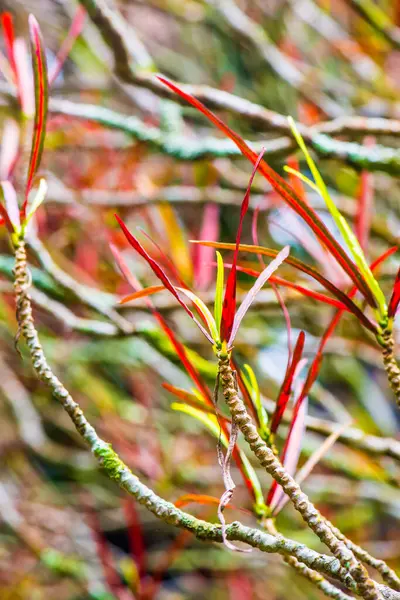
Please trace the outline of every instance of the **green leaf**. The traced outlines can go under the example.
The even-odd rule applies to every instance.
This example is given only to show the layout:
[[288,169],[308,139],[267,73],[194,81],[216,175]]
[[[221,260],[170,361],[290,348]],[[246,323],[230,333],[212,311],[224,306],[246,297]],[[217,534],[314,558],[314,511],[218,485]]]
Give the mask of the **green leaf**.
[[220,340],[218,329],[215,321],[210,311],[204,302],[197,296],[192,292],[186,288],[177,287],[177,289],[188,297],[197,307],[203,316],[206,321],[211,335],[215,343],[218,343]]
[[216,325],[218,331],[220,331],[221,320],[222,314],[223,296],[224,278],[224,265],[222,257],[220,252],[216,251],[217,261],[217,276],[215,293],[214,312],[214,317]]
[[243,366],[246,370],[248,377],[243,378],[252,400],[256,410],[260,426],[259,433],[263,439],[268,439],[270,433],[268,425],[268,416],[265,409],[262,404],[260,392],[257,380],[254,372],[251,367],[247,363]]

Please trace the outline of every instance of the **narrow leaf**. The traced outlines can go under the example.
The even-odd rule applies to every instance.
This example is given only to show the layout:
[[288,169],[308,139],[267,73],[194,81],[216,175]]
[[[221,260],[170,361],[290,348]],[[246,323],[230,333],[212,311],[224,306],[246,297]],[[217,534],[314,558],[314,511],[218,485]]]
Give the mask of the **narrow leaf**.
[[398,307],[400,303],[400,267],[399,269],[394,283],[392,295],[389,303],[388,314],[389,318],[394,318],[396,314]]
[[220,342],[219,334],[214,318],[208,308],[203,301],[192,292],[186,288],[182,288],[178,287],[177,289],[184,294],[195,304],[202,315],[204,319],[208,326],[211,336],[215,343]]
[[165,291],[166,289],[164,285],[157,285],[155,286],[150,286],[146,288],[137,291],[126,296],[119,300],[119,304],[125,304],[136,300],[145,297],[152,295],[159,292]]
[[46,180],[42,178],[40,180],[39,187],[37,191],[34,199],[30,208],[25,222],[25,227],[29,222],[35,213],[43,202],[46,196],[48,188]]
[[150,256],[137,239],[133,236],[124,223],[116,214],[115,216],[124,233],[127,240],[132,246],[147,262],[157,277],[161,280],[164,285],[178,301],[190,317],[196,324],[208,340],[213,344],[213,340],[202,325],[196,318],[193,313],[184,301],[180,297],[176,289],[165,273],[156,261]]
[[[173,504],[178,508],[182,508],[188,505],[193,503],[203,505],[210,505],[219,506],[220,499],[212,496],[201,494],[197,494],[191,493],[189,494],[185,494],[179,497]],[[231,504],[227,504],[226,507],[229,508],[236,508]]]
[[256,281],[245,297],[235,316],[230,337],[228,343],[228,347],[232,346],[241,322],[252,303],[257,294],[275,270],[279,267],[289,254],[290,248],[287,246],[282,249],[276,257],[262,272],[258,277]]
[[220,332],[221,321],[222,313],[223,295],[224,279],[224,265],[222,257],[220,253],[216,250],[217,262],[217,275],[215,292],[214,313],[214,318],[216,323],[217,331]]
[[[203,398],[205,398],[210,406],[213,406],[212,398],[209,390],[201,378],[199,373],[189,358],[184,346],[178,339],[163,317],[154,307],[150,299],[146,297],[147,303],[155,318],[166,335],[175,351],[181,361],[189,376],[200,392]],[[115,260],[121,272],[125,279],[133,289],[140,290],[141,286],[139,282],[136,278],[130,271],[126,263],[118,249],[111,243],[110,248],[113,254]]]
[[[312,277],[338,298],[344,304],[348,307],[349,311],[353,313],[360,321],[364,326],[375,334],[376,332],[376,327],[365,315],[358,307],[355,303],[350,300],[347,295],[334,285],[314,268],[304,263],[298,259],[290,256],[285,259],[286,263],[303,272]],[[259,254],[272,257],[276,257],[278,253],[276,250],[253,245],[240,244],[239,251]],[[234,244],[226,243],[197,240],[191,240],[192,243],[198,243],[210,246],[214,248],[230,250],[234,248]]]
[[236,268],[243,223],[244,217],[248,209],[251,188],[254,177],[263,155],[264,150],[262,150],[255,163],[241,207],[239,224],[237,232],[235,249],[231,269],[227,281],[222,311],[221,324],[221,340],[226,341],[232,337],[232,330],[235,318],[236,304],[236,295],[237,273]]
[[266,411],[262,404],[260,391],[256,377],[254,372],[252,368],[247,364],[243,365],[246,370],[248,375],[249,383],[248,387],[252,401],[256,411],[259,425],[258,429],[260,434],[263,439],[267,439],[269,433],[268,420],[268,416]]
[[48,104],[48,81],[46,57],[41,32],[38,23],[33,15],[29,15],[29,27],[35,90],[35,113],[34,130],[28,172],[24,204],[22,208],[22,215],[25,219],[28,196],[33,184],[33,179],[39,167],[43,150],[46,132],[46,127]]
[[301,331],[298,337],[293,354],[292,359],[290,362],[276,402],[276,407],[271,419],[270,430],[272,434],[276,434],[292,392],[292,386],[296,370],[301,359],[304,347],[305,339],[305,335],[303,331]]
[[[381,316],[385,315],[387,310],[385,298],[380,287],[369,268],[363,251],[356,237],[349,226],[346,220],[340,212],[331,198],[324,181],[317,168],[293,119],[288,116],[288,120],[294,136],[306,159],[315,181],[317,191],[324,201],[339,230],[366,282],[375,298],[379,308]],[[305,179],[307,183],[311,183],[306,177]]]
[[[371,306],[376,306],[375,298],[357,268],[313,209],[297,194],[295,190],[266,163],[263,159],[258,166],[260,171],[282,198],[286,202],[301,216],[327,248],[364,295]],[[254,165],[258,161],[258,156],[239,135],[234,132],[213,113],[194,97],[180,89],[177,85],[162,77],[158,76],[159,80],[201,112],[233,141],[241,151]]]
[[4,205],[0,203],[0,224],[5,224],[9,233],[14,233],[14,227],[9,217],[5,207]]
[[191,393],[181,388],[178,388],[166,382],[162,383],[163,388],[168,391],[176,397],[195,408],[204,412],[213,414],[213,415],[217,414],[220,419],[222,418],[225,422],[231,422],[228,418],[224,416],[222,412],[217,409],[213,406],[209,404],[207,396],[205,399],[201,393],[198,393],[202,399],[195,393]]
[[15,39],[13,19],[12,15],[8,12],[4,12],[1,16],[2,27],[7,56],[13,72],[15,80],[15,84],[18,85],[17,77],[17,73],[14,55],[14,45]]

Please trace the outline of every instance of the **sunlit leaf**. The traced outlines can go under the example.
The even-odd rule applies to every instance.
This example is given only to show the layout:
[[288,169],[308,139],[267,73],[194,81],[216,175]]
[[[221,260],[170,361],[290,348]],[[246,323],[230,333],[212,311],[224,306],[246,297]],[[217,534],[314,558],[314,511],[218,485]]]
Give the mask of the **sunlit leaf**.
[[186,288],[182,288],[178,287],[177,289],[182,293],[186,295],[197,307],[203,316],[207,324],[212,337],[215,343],[220,341],[219,333],[217,329],[216,323],[213,316],[208,308],[202,300],[192,292]]
[[218,332],[220,331],[222,312],[223,297],[224,277],[224,265],[222,257],[220,253],[216,250],[217,262],[217,274],[215,291],[214,312],[214,316]]
[[[340,212],[331,198],[324,181],[319,172],[315,164],[293,119],[288,117],[289,122],[294,136],[306,159],[308,165],[313,175],[316,186],[316,190],[325,202],[329,211],[335,222],[355,261],[377,302],[382,317],[386,316],[387,308],[385,298],[381,289],[378,283],[374,277],[368,265],[363,251],[355,235],[349,226],[346,220]],[[306,183],[311,183],[306,179]]]
[[[247,373],[248,377],[248,387],[250,394],[252,400],[258,417],[259,428],[259,432],[262,438],[266,440],[269,435],[268,416],[266,411],[262,404],[260,391],[256,377],[254,372],[250,365],[246,364],[243,366]],[[247,381],[245,380],[245,381],[247,385]]]
[[46,196],[48,188],[46,180],[42,178],[40,181],[39,186],[31,206],[28,212],[25,223],[24,222],[24,227],[26,227],[30,221],[37,210],[43,202]]

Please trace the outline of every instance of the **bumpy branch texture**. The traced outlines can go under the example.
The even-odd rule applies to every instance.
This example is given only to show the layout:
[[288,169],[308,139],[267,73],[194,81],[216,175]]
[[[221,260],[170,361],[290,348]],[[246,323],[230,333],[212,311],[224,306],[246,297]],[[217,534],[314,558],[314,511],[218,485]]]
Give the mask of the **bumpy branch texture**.
[[238,425],[245,439],[261,464],[283,489],[290,499],[294,507],[301,515],[307,524],[327,546],[349,572],[357,583],[361,595],[368,600],[377,600],[381,597],[374,582],[370,579],[366,570],[361,563],[357,561],[352,551],[333,534],[332,530],[295,481],[285,470],[277,457],[260,436],[236,390],[234,375],[230,365],[230,356],[220,352],[219,357],[219,369],[224,396],[230,410],[233,419]]
[[400,408],[400,369],[396,361],[394,351],[394,339],[391,331],[385,330],[382,335],[380,341],[382,348],[383,361],[388,380],[396,399],[397,404]]
[[[186,529],[200,539],[219,542],[223,542],[221,527],[196,518],[180,510],[170,503],[162,499],[140,481],[121,460],[112,449],[110,445],[101,439],[85,417],[81,409],[60,381],[53,373],[44,354],[33,320],[31,303],[28,291],[30,279],[26,262],[26,249],[23,241],[19,241],[15,250],[15,280],[14,284],[17,308],[16,309],[20,335],[24,337],[28,347],[33,367],[39,379],[47,385],[69,415],[79,433],[88,445],[109,477],[114,480],[126,491],[158,518],[169,524]],[[337,559],[319,554],[303,545],[279,535],[275,537],[259,530],[249,528],[235,521],[225,529],[228,540],[243,542],[264,552],[293,556],[306,567],[324,573],[341,581],[350,590],[357,591],[357,587],[353,578]],[[336,596],[344,600],[345,596]]]

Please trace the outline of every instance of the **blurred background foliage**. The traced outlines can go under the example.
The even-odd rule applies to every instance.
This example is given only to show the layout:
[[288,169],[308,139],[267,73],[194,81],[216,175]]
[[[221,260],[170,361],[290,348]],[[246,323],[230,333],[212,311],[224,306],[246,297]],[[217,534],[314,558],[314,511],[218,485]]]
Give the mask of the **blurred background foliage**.
[[[129,290],[115,266],[108,244],[114,242],[144,287],[157,283],[146,264],[126,246],[113,215],[117,211],[133,229],[144,228],[172,261],[183,280],[208,301],[213,301],[214,277],[213,254],[201,252],[189,240],[213,234],[215,240],[234,241],[240,206],[249,176],[249,164],[228,153],[219,135],[193,110],[165,99],[144,85],[128,83],[115,74],[114,57],[89,18],[53,88],[42,171],[49,183],[48,200],[37,216],[37,232],[30,241],[35,313],[49,360],[104,439],[110,441],[123,458],[157,493],[173,502],[190,493],[220,497],[223,487],[213,436],[191,416],[170,409],[174,398],[163,386],[165,382],[189,391],[194,385],[143,300],[121,308],[117,301]],[[274,556],[233,553],[222,547],[201,542],[156,520],[122,494],[99,472],[62,410],[35,379],[22,346],[23,361],[13,348],[16,325],[10,279],[12,260],[5,233],[0,234],[0,454],[0,594],[4,600],[127,598],[285,599],[320,598],[320,594]],[[236,0],[125,0],[116,4],[132,29],[131,42],[139,72],[160,72],[178,81],[217,88],[302,122],[310,133],[338,128],[334,142],[353,141],[371,148],[368,160],[361,163],[337,152],[320,152],[319,167],[341,210],[351,220],[357,219],[363,176],[374,199],[367,253],[371,261],[399,241],[400,195],[398,176],[400,169],[399,132],[400,12],[396,2],[349,0]],[[347,535],[395,567],[400,563],[399,451],[397,445],[398,418],[376,346],[351,315],[346,315],[328,343],[320,376],[310,395],[309,415],[300,464],[315,451],[337,423],[352,423],[307,479],[303,487],[322,512]],[[287,333],[282,310],[271,287],[265,287],[242,326],[236,344],[237,360],[252,365],[269,411],[282,383],[287,361]],[[243,239],[251,244],[251,217],[259,206],[258,235],[261,245],[276,248],[288,243],[294,256],[321,266],[311,233],[281,203],[261,178],[256,177]],[[50,66],[78,8],[74,2],[55,0],[1,0],[0,11],[12,11],[18,36],[27,37],[27,15],[32,11],[42,26]],[[216,369],[210,350],[181,309],[163,291],[153,301],[182,341],[189,347],[193,361],[212,390]],[[301,328],[306,332],[306,357],[311,360],[334,309],[281,287],[291,317],[293,340]],[[225,110],[218,113],[247,139],[274,149],[266,158],[279,172],[294,148],[279,128]],[[252,502],[236,470],[232,471],[238,487],[225,517],[255,525]],[[318,542],[288,505],[277,520],[282,532],[320,550]],[[341,117],[391,118],[391,130],[369,132],[361,118],[354,127],[340,129]],[[3,130],[9,117],[19,118],[6,83],[2,80],[0,118]],[[380,280],[388,295],[399,263],[396,254],[380,270]],[[197,498],[186,509],[217,523],[216,507]],[[307,198],[333,228],[318,196],[311,192]],[[289,280],[307,282],[286,265],[279,272]],[[324,263],[323,268],[345,288],[343,276]],[[375,436],[384,438],[385,451],[372,451]],[[22,190],[24,164],[16,172],[15,185]],[[393,154],[385,165],[379,157],[382,147]],[[246,290],[253,279],[240,275],[241,290]],[[267,493],[271,481],[260,471],[259,477]],[[140,235],[155,257],[160,251]]]

